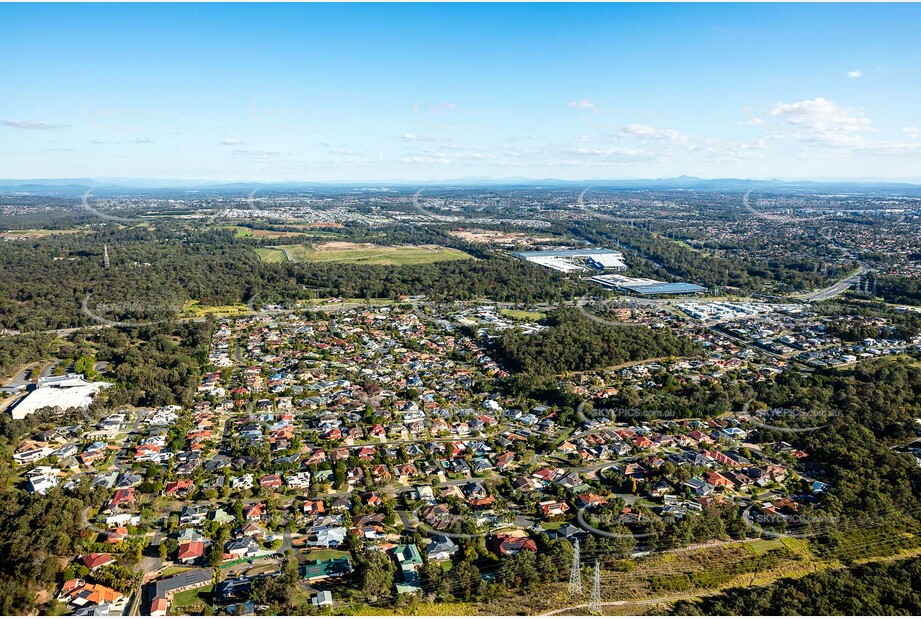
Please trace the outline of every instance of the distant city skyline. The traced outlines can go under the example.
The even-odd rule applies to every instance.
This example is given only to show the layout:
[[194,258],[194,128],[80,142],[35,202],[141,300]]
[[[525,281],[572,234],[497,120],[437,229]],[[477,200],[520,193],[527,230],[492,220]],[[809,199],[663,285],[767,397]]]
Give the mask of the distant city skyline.
[[919,5],[810,4],[778,5],[482,5],[5,5],[0,5],[0,178],[158,178],[236,182],[426,182],[465,179],[612,179],[693,176],[709,178],[919,179],[921,158],[921,49],[915,29],[921,14]]

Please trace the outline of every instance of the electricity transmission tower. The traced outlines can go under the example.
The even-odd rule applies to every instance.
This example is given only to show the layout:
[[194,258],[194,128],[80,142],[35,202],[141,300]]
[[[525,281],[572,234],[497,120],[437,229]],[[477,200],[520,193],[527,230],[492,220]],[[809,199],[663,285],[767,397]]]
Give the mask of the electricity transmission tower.
[[573,547],[573,555],[570,578],[568,588],[570,596],[581,595],[582,593],[582,584],[580,568],[580,549],[579,540],[575,539]]
[[600,562],[596,559],[595,564],[593,581],[592,586],[589,603],[589,614],[598,615],[602,613],[601,603],[600,580],[601,582],[600,571]]

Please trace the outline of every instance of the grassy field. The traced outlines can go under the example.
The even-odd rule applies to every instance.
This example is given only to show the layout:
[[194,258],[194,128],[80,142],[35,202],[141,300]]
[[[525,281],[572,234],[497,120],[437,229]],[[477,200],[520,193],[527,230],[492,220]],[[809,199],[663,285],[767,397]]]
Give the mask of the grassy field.
[[257,248],[254,250],[262,261],[272,263],[286,262],[287,258],[283,250],[270,247],[264,248]]
[[377,265],[413,265],[473,258],[469,255],[459,250],[430,245],[426,246],[389,246],[340,242],[327,242],[316,245],[280,245],[279,246],[255,249],[261,260],[268,262],[278,262],[287,261],[289,255],[292,261],[310,263],[343,263]]
[[283,231],[267,229],[255,229],[243,226],[230,226],[228,229],[234,230],[236,238],[263,238],[268,239],[298,237],[299,236],[311,236],[323,238],[337,238],[342,235],[330,231],[313,229],[308,226],[297,226],[300,231]]
[[420,616],[447,616],[478,615],[477,604],[457,602],[453,603],[444,602],[444,603],[425,601],[412,603],[406,607],[393,609],[381,606],[353,605],[338,608],[332,612],[336,615],[372,616],[390,616],[397,615]]
[[785,546],[782,539],[758,539],[745,543],[745,547],[751,551],[754,555],[762,555],[771,550],[779,549]]
[[546,317],[546,313],[542,312],[507,309],[500,309],[500,314],[517,320],[536,321],[542,320]]
[[183,315],[190,317],[203,317],[209,315],[235,315],[248,313],[253,311],[250,307],[244,304],[228,305],[216,306],[202,305],[197,301],[190,301],[183,309]]

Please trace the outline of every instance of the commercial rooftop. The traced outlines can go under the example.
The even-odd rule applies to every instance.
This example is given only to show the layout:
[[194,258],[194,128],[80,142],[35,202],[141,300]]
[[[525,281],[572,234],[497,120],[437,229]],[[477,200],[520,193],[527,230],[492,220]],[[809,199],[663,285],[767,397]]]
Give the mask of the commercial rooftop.
[[563,272],[577,272],[586,270],[586,267],[597,270],[626,270],[626,265],[623,260],[623,253],[615,250],[589,247],[581,249],[534,251],[517,252],[514,255],[530,262]]
[[706,291],[704,287],[694,284],[682,282],[670,283],[644,278],[632,278],[614,274],[601,275],[590,278],[589,280],[606,288],[623,290],[640,295],[677,295],[702,293]]
[[110,383],[100,382],[86,382],[81,375],[71,374],[60,379],[41,382],[36,389],[24,397],[11,411],[12,417],[20,420],[35,412],[44,408],[51,408],[62,411],[71,408],[87,409],[92,402],[93,397],[97,395],[100,389],[108,387]]

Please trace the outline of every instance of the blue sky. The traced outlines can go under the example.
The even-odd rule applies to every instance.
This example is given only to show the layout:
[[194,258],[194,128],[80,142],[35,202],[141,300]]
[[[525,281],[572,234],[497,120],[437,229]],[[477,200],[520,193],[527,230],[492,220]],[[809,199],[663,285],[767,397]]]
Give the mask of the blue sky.
[[431,180],[475,177],[575,179],[661,177],[685,174],[709,177],[921,177],[921,47],[917,35],[921,5],[573,5],[546,4],[474,5],[4,5],[0,10],[0,178],[114,177],[234,180]]

